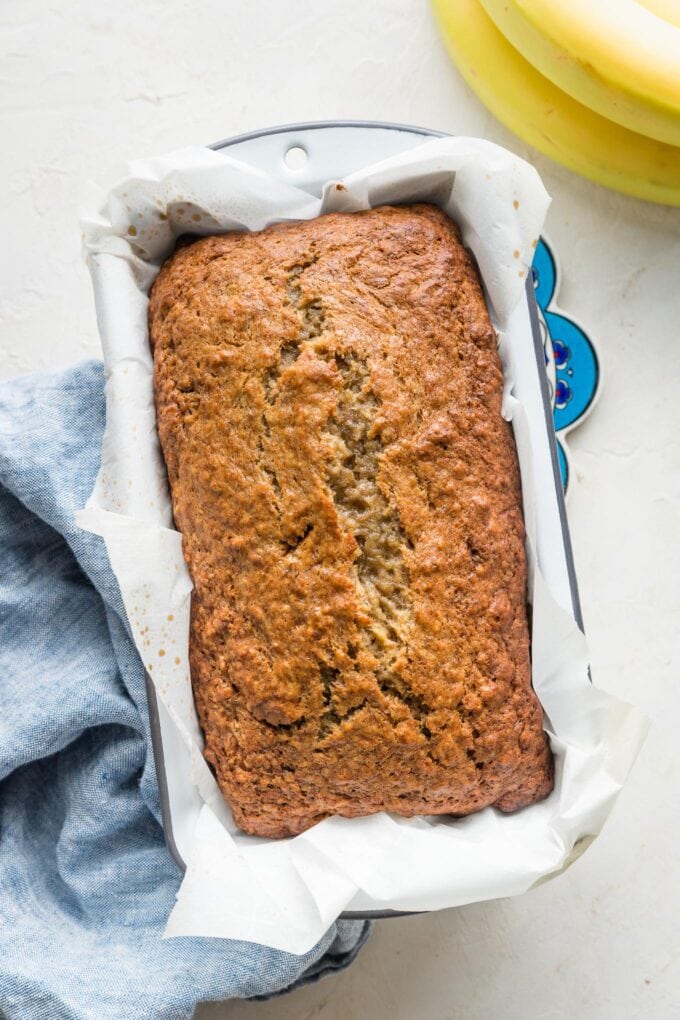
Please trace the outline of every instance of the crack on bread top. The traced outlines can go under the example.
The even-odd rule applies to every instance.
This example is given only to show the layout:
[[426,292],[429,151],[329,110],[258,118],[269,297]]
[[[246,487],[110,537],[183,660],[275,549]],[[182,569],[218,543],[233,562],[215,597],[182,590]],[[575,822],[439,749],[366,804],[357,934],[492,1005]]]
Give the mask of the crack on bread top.
[[376,414],[379,403],[369,384],[369,370],[365,362],[354,355],[336,355],[335,360],[344,382],[334,414],[327,428],[335,452],[327,467],[327,479],[340,518],[353,535],[358,547],[355,562],[361,605],[372,618],[368,630],[379,661],[393,665],[413,623],[408,574],[402,550],[408,543],[397,508],[385,495],[379,481],[382,444],[376,425]]
[[[303,272],[316,262],[316,257],[312,255],[290,267],[286,274],[285,291],[288,301],[298,314],[300,321],[300,329],[298,334],[281,345],[276,364],[267,368],[263,377],[264,400],[261,418],[261,429],[257,445],[260,468],[270,484],[274,504],[279,515],[281,510],[281,488],[271,457],[267,453],[266,444],[270,437],[270,425],[268,416],[278,399],[281,376],[294,365],[300,355],[302,343],[316,339],[322,334],[325,323],[325,313],[320,299],[315,298],[303,304],[301,290]],[[294,551],[308,535],[313,525],[307,524],[293,542],[284,542],[286,554]]]
[[323,743],[328,736],[329,736],[342,725],[347,723],[351,718],[367,707],[368,702],[365,698],[357,705],[352,706],[344,713],[340,713],[330,708],[322,717],[318,733],[318,739],[320,743],[313,749],[318,752],[323,752],[326,748]]
[[[396,505],[385,494],[380,484],[380,467],[383,446],[376,421],[379,402],[370,385],[370,371],[365,361],[352,353],[336,354],[335,362],[343,382],[334,413],[326,428],[333,447],[333,454],[327,466],[327,481],[340,520],[352,534],[357,546],[355,561],[357,595],[360,608],[369,620],[362,632],[363,645],[377,663],[374,673],[377,685],[384,696],[400,701],[407,709],[427,739],[430,733],[421,721],[429,710],[427,705],[408,685],[400,675],[398,664],[404,655],[409,632],[413,625],[413,610],[409,590],[409,577],[402,549],[413,547],[403,527]],[[326,719],[322,716],[321,733],[327,733]]]
[[317,297],[303,302],[302,287],[302,278],[305,271],[317,262],[317,256],[311,253],[308,257],[296,263],[288,270],[285,285],[285,290],[288,301],[298,314],[301,322],[301,328],[299,336],[293,346],[287,351],[285,347],[282,351],[282,359],[287,356],[289,365],[295,360],[295,351],[299,352],[300,345],[305,341],[319,337],[323,331],[325,323],[325,312],[321,300]]

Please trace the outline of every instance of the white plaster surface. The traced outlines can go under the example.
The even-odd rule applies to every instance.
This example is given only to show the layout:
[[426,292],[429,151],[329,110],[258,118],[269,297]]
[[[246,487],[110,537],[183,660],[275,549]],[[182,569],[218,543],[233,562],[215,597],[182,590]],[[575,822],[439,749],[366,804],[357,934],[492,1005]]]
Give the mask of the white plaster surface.
[[386,119],[492,138],[534,161],[554,199],[547,226],[565,270],[560,301],[597,334],[606,372],[603,398],[588,422],[571,437],[576,485],[569,512],[594,676],[600,685],[641,706],[653,720],[651,732],[627,787],[601,837],[569,872],[520,899],[478,905],[434,915],[381,922],[353,969],[270,1003],[232,1003],[199,1007],[199,1020],[364,1020],[559,1020],[668,1020],[680,1016],[680,454],[680,211],[647,205],[605,191],[562,170],[518,142],[482,108],[452,68],[440,44],[423,0],[116,0],[4,0],[0,8],[0,117],[3,157],[0,167],[3,235],[0,280],[0,375],[55,368],[97,354],[99,348],[88,276],[80,262],[77,202],[88,177],[110,183],[125,160],[278,123],[331,118]]

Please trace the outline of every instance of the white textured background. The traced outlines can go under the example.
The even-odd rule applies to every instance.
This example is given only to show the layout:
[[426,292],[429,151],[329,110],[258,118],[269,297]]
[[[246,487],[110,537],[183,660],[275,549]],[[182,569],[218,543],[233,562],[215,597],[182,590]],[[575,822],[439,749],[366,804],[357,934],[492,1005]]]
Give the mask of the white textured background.
[[583,182],[521,145],[479,105],[448,62],[422,0],[79,0],[2,0],[0,7],[0,79],[2,243],[0,282],[0,374],[61,366],[99,351],[88,277],[80,262],[77,205],[84,182],[91,177],[110,183],[125,160],[277,123],[330,118],[386,119],[488,137],[535,161],[554,199],[547,226],[564,268],[561,304],[588,325],[600,341],[606,375],[603,397],[592,417],[572,438],[576,479],[569,512],[594,675],[600,685],[642,706],[654,722],[649,740],[603,835],[568,873],[520,899],[381,923],[352,970],[270,1003],[201,1006],[200,1020],[308,1020],[455,1020],[672,1020],[680,1015],[680,654],[680,211],[644,205]]

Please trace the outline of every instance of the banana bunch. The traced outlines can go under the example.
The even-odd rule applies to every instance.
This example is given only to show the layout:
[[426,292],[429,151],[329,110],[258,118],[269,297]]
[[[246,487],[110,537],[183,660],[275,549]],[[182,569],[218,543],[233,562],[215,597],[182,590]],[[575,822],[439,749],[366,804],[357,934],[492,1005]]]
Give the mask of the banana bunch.
[[652,201],[680,206],[680,0],[433,0],[435,15],[449,51],[469,86],[498,118],[525,141],[572,170],[608,187]]

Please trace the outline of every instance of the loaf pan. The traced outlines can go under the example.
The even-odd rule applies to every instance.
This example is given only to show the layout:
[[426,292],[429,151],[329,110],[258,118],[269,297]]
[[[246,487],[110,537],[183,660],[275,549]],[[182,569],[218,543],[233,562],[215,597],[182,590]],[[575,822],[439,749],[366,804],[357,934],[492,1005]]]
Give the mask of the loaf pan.
[[[245,134],[211,144],[213,151],[228,151],[231,156],[317,195],[327,180],[342,178],[365,165],[410,149],[430,137],[443,137],[444,133],[406,125],[364,121],[324,121],[276,127]],[[526,304],[511,316],[517,333],[517,384],[515,388],[525,408],[536,446],[535,455],[537,518],[537,553],[543,574],[557,601],[568,611],[583,630],[580,605],[553,424],[553,413],[533,282],[529,276],[526,286]],[[163,825],[168,848],[180,868],[185,871],[185,855],[200,805],[185,778],[190,774],[189,753],[175,735],[175,731],[147,675],[147,691],[153,751],[159,787]],[[406,910],[345,911],[340,917],[351,919],[374,919],[406,915]]]

